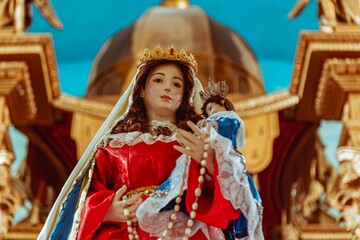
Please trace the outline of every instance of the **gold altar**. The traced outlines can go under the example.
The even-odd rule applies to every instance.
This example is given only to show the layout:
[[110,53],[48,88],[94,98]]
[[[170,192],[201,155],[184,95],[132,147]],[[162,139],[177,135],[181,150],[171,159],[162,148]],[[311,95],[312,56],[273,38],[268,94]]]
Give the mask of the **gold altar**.
[[[149,10],[144,18],[139,19],[125,30],[119,32],[105,44],[95,59],[85,98],[79,98],[62,94],[59,88],[57,68],[51,35],[20,33],[26,29],[25,12],[20,20],[15,16],[3,26],[0,36],[0,175],[5,176],[0,179],[0,239],[36,239],[48,210],[76,162],[104,120],[128,82],[134,70],[136,53],[146,47],[151,47],[159,43],[163,46],[175,44],[195,53],[199,61],[200,77],[205,85],[208,78],[228,81],[230,88],[230,98],[237,112],[245,121],[247,146],[243,152],[247,159],[247,167],[258,185],[264,206],[263,226],[266,239],[360,239],[360,193],[359,189],[360,175],[359,169],[360,159],[360,26],[352,21],[345,22],[330,14],[331,21],[322,21],[321,31],[300,33],[291,84],[288,90],[269,94],[265,92],[257,59],[241,37],[213,39],[211,32],[224,36],[234,35],[233,31],[207,16],[199,7],[191,6],[188,0],[164,0],[161,5]],[[30,169],[32,210],[29,217],[17,225],[11,226],[13,216],[26,197],[10,174],[10,166],[14,158],[8,129],[11,124],[29,138],[27,161]],[[339,162],[339,172],[335,171],[329,164],[324,154],[324,147],[318,135],[318,130],[322,120],[342,121],[343,127],[336,158]],[[170,8],[174,17],[161,27],[168,28],[180,21],[192,30],[180,37],[162,35],[154,23],[165,20],[166,16],[162,15],[164,8]],[[48,21],[55,21],[54,26],[61,26],[53,10]],[[300,0],[294,9],[293,18],[304,5]],[[340,216],[335,217],[328,212],[330,208],[336,209]],[[238,57],[234,52],[243,54],[246,60]],[[321,7],[326,7],[325,1],[319,1]],[[26,180],[20,179],[23,186]],[[121,51],[114,52],[120,46]],[[193,24],[195,18],[200,20]]]

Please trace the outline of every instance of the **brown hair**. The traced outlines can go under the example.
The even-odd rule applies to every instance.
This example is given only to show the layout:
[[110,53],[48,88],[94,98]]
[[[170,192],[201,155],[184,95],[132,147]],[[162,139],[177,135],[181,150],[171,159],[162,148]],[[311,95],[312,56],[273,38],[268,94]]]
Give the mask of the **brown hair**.
[[145,105],[143,99],[140,95],[142,89],[144,89],[148,76],[153,69],[158,66],[163,65],[173,64],[179,67],[184,77],[184,89],[182,101],[176,113],[176,125],[180,128],[187,130],[190,130],[186,123],[189,120],[195,123],[202,119],[202,116],[196,113],[194,106],[190,103],[190,99],[193,87],[194,87],[194,80],[192,72],[188,65],[181,62],[176,61],[162,60],[154,60],[150,61],[140,69],[138,74],[132,96],[133,102],[131,107],[127,115],[120,121],[116,125],[112,130],[113,134],[117,133],[137,131],[148,132],[148,119],[146,110]]
[[216,96],[212,96],[207,99],[206,100],[203,105],[201,109],[202,111],[203,116],[207,117],[206,118],[210,116],[206,113],[206,107],[208,104],[213,102],[220,105],[220,106],[225,107],[226,110],[231,111],[235,111],[235,109],[233,105],[229,100],[218,95],[214,95]]

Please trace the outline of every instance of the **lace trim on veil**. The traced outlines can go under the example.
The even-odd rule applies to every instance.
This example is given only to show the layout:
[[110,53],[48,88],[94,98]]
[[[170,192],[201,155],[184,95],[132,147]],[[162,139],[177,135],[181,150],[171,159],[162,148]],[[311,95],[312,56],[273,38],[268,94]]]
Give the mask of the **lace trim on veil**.
[[248,221],[248,239],[259,240],[264,239],[262,231],[262,222],[263,208],[261,204],[254,199],[251,190],[250,185],[247,179],[246,170],[244,163],[246,161],[240,161],[238,157],[242,157],[232,148],[232,144],[230,140],[221,136],[213,129],[211,129],[211,144],[215,151],[219,172],[217,178],[220,185],[220,188],[224,198],[230,201],[235,209],[240,209]]

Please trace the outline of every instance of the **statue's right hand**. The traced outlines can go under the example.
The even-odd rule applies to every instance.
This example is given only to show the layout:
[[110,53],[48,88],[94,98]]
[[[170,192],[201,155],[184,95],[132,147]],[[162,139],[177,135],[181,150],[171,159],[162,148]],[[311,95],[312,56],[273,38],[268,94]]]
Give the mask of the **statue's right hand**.
[[138,207],[142,202],[141,195],[135,195],[130,198],[126,199],[123,199],[123,196],[127,189],[126,185],[124,185],[115,194],[107,212],[103,220],[103,221],[118,222],[127,222],[125,221],[137,222],[137,219],[135,214]]

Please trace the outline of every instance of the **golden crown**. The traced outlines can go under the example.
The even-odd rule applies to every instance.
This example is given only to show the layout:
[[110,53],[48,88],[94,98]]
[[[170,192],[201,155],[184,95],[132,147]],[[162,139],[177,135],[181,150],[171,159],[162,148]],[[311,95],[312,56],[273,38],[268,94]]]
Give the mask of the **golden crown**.
[[209,79],[208,84],[208,86],[204,89],[205,90],[200,92],[200,96],[202,101],[205,102],[208,98],[216,96],[219,96],[225,99],[227,94],[229,90],[229,86],[227,85],[226,81],[220,81],[216,83],[213,81]]
[[175,47],[170,47],[166,49],[163,50],[160,46],[156,46],[153,50],[145,49],[141,52],[139,54],[137,58],[137,67],[152,60],[164,60],[179,61],[189,65],[193,68],[196,73],[198,69],[197,66],[198,66],[193,54],[187,54],[183,48],[179,51],[174,48]]

